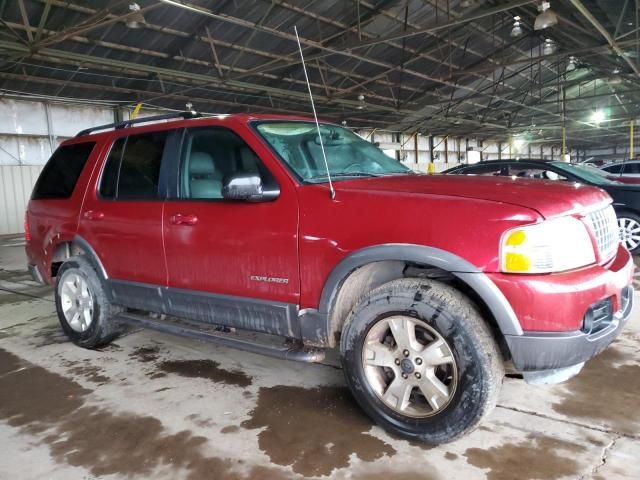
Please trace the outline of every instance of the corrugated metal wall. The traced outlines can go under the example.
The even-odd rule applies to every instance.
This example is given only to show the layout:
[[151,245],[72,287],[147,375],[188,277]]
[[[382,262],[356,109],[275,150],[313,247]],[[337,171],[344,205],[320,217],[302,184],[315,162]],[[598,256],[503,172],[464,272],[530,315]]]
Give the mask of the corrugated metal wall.
[[77,106],[3,98],[0,102],[0,234],[22,233],[24,210],[34,184],[43,166],[59,143],[87,127],[112,122],[114,118],[113,108],[100,106]]
[[24,232],[23,224],[25,208],[33,187],[43,166],[39,165],[12,166],[8,165],[0,165],[0,235],[18,233]]

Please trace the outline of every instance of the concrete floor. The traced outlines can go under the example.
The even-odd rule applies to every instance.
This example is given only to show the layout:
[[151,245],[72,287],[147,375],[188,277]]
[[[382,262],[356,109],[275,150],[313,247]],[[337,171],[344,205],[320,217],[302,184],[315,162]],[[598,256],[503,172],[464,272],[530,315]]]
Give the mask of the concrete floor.
[[497,409],[475,433],[452,444],[431,449],[392,437],[363,417],[346,390],[340,370],[330,365],[310,365],[281,361],[147,331],[130,332],[99,352],[73,347],[60,331],[50,290],[35,286],[22,269],[24,262],[21,242],[0,238],[0,479],[90,479],[94,478],[215,479],[287,479],[324,476],[339,479],[558,479],[563,478],[640,479],[640,342],[639,309],[620,339],[567,384],[536,388],[507,377]]

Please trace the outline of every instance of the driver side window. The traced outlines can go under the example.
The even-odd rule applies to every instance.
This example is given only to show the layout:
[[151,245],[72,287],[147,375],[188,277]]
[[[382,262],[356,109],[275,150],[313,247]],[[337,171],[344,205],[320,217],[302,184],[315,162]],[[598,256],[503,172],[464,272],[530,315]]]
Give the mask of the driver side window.
[[557,181],[567,181],[568,179],[564,176],[560,174],[550,170],[544,168],[526,167],[515,167],[511,166],[511,175],[519,178],[536,179],[550,180]]
[[180,167],[180,198],[187,199],[219,200],[223,198],[222,189],[225,180],[232,175],[240,173],[254,173],[259,175],[264,183],[266,171],[256,155],[240,137],[228,129],[222,128],[196,128],[187,130],[183,143]]

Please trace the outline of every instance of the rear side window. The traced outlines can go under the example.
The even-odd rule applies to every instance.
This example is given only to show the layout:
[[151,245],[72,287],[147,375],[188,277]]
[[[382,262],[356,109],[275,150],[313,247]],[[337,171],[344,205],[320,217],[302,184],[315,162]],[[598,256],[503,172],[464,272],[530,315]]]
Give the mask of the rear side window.
[[96,143],[94,142],[60,146],[52,156],[43,169],[34,188],[31,198],[35,200],[44,199],[65,199],[71,197],[76,184],[79,177]]
[[624,170],[624,174],[640,174],[640,164],[636,163],[627,163],[625,168]]
[[508,175],[508,167],[503,165],[487,164],[481,164],[476,166],[464,169],[454,173],[461,173],[469,175],[495,176]]
[[623,168],[623,165],[621,164],[617,164],[619,165],[614,165],[602,168],[604,170],[611,173],[621,173]]
[[158,191],[161,162],[168,132],[164,131],[131,136],[119,139],[113,144],[102,175],[99,191],[102,198],[122,200],[151,200],[159,198]]

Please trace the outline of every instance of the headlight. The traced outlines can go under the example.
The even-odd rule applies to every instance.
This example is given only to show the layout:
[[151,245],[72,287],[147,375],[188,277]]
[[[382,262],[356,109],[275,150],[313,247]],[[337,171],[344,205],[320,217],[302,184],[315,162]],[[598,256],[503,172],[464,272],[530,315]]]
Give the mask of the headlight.
[[508,231],[502,236],[500,252],[500,267],[502,272],[509,273],[547,273],[564,271],[595,263],[595,254],[592,242],[585,225],[579,220],[573,217],[562,217],[537,224],[520,227]]

